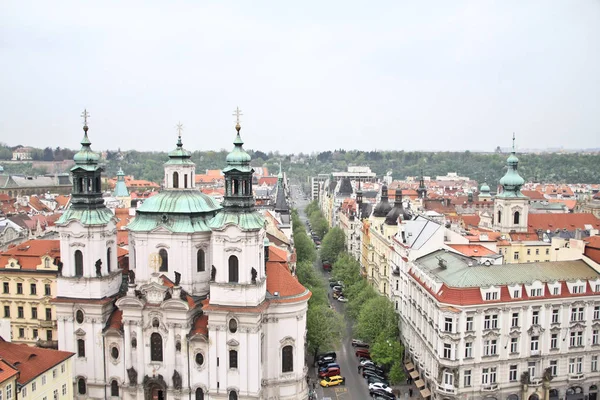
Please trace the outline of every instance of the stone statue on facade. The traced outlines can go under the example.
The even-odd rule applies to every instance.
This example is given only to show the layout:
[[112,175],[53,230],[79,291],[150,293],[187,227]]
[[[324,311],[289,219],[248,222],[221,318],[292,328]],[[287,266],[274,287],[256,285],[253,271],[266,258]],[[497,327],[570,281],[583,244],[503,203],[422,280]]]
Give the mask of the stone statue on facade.
[[216,266],[212,265],[211,270],[211,281],[213,281],[214,282],[216,278],[216,272],[217,272],[215,267]]
[[127,368],[127,372],[130,383],[131,386],[137,385],[137,371],[132,367],[128,369]]
[[174,370],[173,377],[172,375],[173,387],[177,390],[181,390],[182,388],[182,379],[180,375],[177,370]]
[[252,268],[251,271],[251,280],[253,284],[256,283],[257,273],[256,269],[254,268]]
[[134,285],[135,283],[135,273],[134,271],[130,269],[128,273],[128,278],[129,282],[127,282],[131,285]]
[[101,277],[102,275],[101,269],[102,265],[102,261],[99,259],[98,259],[95,264],[96,275],[97,277]]
[[553,376],[552,373],[552,369],[553,368],[549,367],[545,369],[543,375],[543,382],[548,382],[548,383],[552,380]]
[[179,286],[180,285],[181,277],[181,273],[174,271],[175,276],[175,280],[174,284],[175,286]]
[[526,385],[530,384],[530,375],[528,371],[524,371],[521,375],[521,384]]

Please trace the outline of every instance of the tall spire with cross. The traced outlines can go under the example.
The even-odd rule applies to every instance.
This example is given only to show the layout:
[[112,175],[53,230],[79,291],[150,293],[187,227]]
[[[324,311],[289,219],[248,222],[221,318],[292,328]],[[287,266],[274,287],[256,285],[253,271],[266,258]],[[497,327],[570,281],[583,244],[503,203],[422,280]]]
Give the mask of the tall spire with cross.
[[244,115],[243,114],[238,106],[232,115],[236,117],[236,125],[235,127],[239,134],[240,128],[241,130],[240,120],[240,116]]
[[512,146],[512,152],[513,154],[516,153],[515,144],[515,134],[513,131]]

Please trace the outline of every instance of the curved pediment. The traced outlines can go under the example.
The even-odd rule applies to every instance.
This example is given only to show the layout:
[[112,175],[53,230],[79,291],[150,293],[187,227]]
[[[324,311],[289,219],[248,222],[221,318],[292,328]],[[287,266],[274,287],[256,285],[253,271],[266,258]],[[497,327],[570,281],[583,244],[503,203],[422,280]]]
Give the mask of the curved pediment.
[[234,339],[229,339],[231,340],[227,341],[227,345],[230,346],[235,347],[239,346],[239,342]]
[[175,298],[172,298],[165,301],[161,304],[160,308],[164,310],[177,310],[188,311],[190,308],[187,302],[183,301],[183,300]]

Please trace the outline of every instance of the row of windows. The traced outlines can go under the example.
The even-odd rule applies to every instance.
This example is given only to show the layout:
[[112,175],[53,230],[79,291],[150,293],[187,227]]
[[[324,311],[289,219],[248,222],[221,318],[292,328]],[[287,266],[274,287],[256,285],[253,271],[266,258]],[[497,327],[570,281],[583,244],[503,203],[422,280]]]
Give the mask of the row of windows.
[[[28,328],[20,327],[19,327],[17,331],[18,332],[17,334],[19,339],[25,339],[25,340],[29,339],[28,334]],[[35,340],[40,339],[39,335],[39,331],[36,327],[32,329],[32,334],[31,339]],[[46,340],[51,341],[53,340],[53,332],[51,329],[47,329],[49,330],[46,330]]]
[[[52,296],[51,289],[51,284],[44,284],[44,296]],[[20,295],[24,294],[23,283],[19,282],[16,285],[16,294],[20,294]],[[29,294],[32,295],[37,295],[37,284],[31,282]],[[10,294],[10,282],[3,282],[3,294]]]
[[[513,214],[513,224],[518,225],[520,222],[520,213],[519,211],[515,211]],[[502,213],[503,212],[499,211],[497,213],[497,222],[500,223],[501,223]]]
[[[31,394],[35,393],[37,390],[37,385],[38,381],[36,380],[31,383]],[[21,394],[24,399],[28,396],[27,385],[21,389]],[[46,385],[47,381],[47,375],[43,374],[41,377],[41,386]],[[52,379],[56,379],[59,374],[58,369],[54,368],[52,371]],[[62,388],[62,394],[63,396],[67,395],[67,385],[63,383]],[[60,373],[61,374],[65,373],[66,369],[65,364],[61,364]],[[58,399],[58,392],[56,389],[54,392],[54,399]],[[46,399],[46,397],[43,398]]]
[[[486,330],[499,328],[499,314],[490,314],[484,316],[484,324],[483,328]],[[585,319],[585,307],[572,307],[570,311],[570,322],[583,322]],[[444,317],[444,332],[454,332],[455,328],[455,319],[452,317]],[[553,308],[551,312],[551,324],[560,324],[560,308]],[[517,312],[511,314],[511,328],[515,328],[520,326],[520,314]],[[531,316],[531,325],[540,325],[540,310],[533,310]],[[467,332],[474,331],[474,316],[467,316],[465,328]],[[592,316],[594,320],[600,320],[600,306],[594,306]]]
[[[25,318],[24,311],[24,306],[17,306],[17,318],[21,319]],[[11,307],[8,305],[4,305],[4,318],[11,318]],[[31,306],[31,319],[38,319],[38,308],[35,306]],[[50,321],[52,320],[52,308],[45,308],[45,320]]]
[[[584,357],[574,357],[568,359],[568,374],[580,374],[584,372]],[[497,383],[497,367],[492,367],[490,368],[483,368],[481,374],[481,383],[484,385]],[[528,362],[527,369],[531,379],[538,378],[541,371],[538,367],[537,362]],[[510,365],[508,373],[508,381],[512,382],[516,382],[519,376],[518,365]],[[470,387],[473,385],[472,378],[472,370],[465,370],[463,373],[463,387]],[[550,372],[553,377],[558,376],[558,372],[559,364],[558,360],[549,360],[549,366]],[[593,355],[590,360],[590,372],[598,372],[598,355]],[[453,374],[448,374],[452,377],[447,378],[453,383]],[[444,383],[447,383],[445,378],[444,376]]]

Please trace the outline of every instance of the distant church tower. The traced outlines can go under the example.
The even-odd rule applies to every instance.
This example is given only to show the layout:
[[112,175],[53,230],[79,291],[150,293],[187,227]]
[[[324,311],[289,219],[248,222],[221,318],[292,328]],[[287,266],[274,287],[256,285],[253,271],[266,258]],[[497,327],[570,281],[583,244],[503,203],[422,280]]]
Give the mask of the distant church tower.
[[59,341],[59,349],[76,353],[73,364],[76,385],[82,385],[89,397],[98,398],[104,397],[105,382],[93,380],[91,371],[102,370],[105,350],[96,336],[105,324],[113,308],[113,300],[119,291],[122,283],[122,275],[117,264],[116,229],[116,219],[110,210],[105,207],[101,189],[101,175],[103,170],[98,164],[100,156],[91,150],[87,122],[89,114],[84,110],[84,136],[81,142],[82,148],[74,157],[75,165],[71,170],[73,183],[71,205],[56,223],[60,237],[61,259],[62,266],[57,281],[57,296],[54,300],[58,323]]
[[507,160],[507,173],[501,178],[499,182],[503,190],[494,197],[494,205],[493,226],[495,230],[505,233],[518,232],[527,232],[528,226],[529,198],[521,193],[521,188],[524,183],[524,179],[519,174],[517,170],[518,166],[518,159],[515,152],[515,138],[513,133],[513,145],[511,154]]

